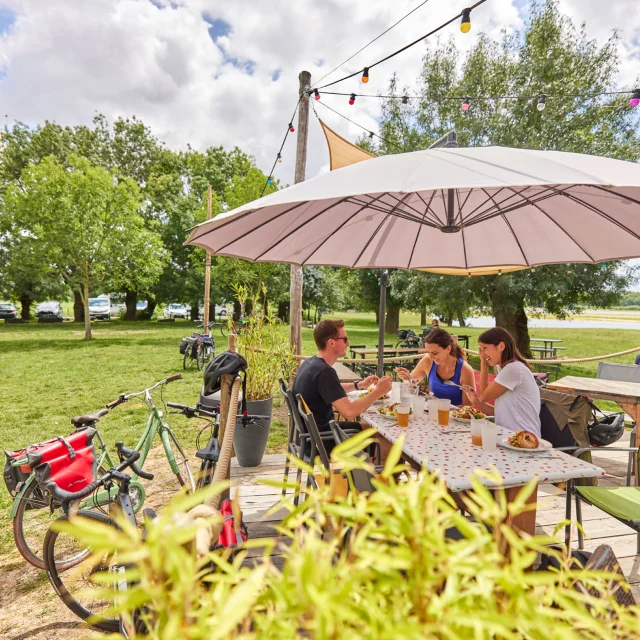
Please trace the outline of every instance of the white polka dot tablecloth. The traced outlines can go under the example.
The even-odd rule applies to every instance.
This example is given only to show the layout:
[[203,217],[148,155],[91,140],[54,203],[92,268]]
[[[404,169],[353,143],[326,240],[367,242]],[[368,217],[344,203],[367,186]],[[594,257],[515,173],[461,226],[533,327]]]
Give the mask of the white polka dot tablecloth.
[[[399,428],[395,422],[380,416],[373,407],[361,416],[363,421],[375,428],[387,440],[395,442],[401,434],[406,435],[402,450],[407,457],[443,478],[450,490],[457,491],[472,489],[471,478],[477,469],[490,471],[492,464],[500,472],[506,487],[521,486],[537,476],[539,483],[565,481],[579,478],[602,477],[606,474],[601,468],[556,450],[549,450],[542,453],[527,453],[504,448],[498,445],[496,452],[490,452],[472,444],[469,424],[450,421],[449,427],[440,427],[429,420],[426,413],[422,416],[411,416],[408,428]],[[480,478],[483,483],[490,487],[499,486],[485,478]],[[511,433],[504,429],[498,431],[498,441],[503,435]]]

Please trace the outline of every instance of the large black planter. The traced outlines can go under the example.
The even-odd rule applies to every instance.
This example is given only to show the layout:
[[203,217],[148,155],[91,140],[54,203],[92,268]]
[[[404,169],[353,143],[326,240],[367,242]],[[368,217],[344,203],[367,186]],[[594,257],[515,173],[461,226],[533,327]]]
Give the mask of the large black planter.
[[234,440],[234,449],[240,466],[247,467],[259,466],[263,458],[270,430],[273,397],[268,399],[255,401],[247,400],[247,411],[249,415],[269,415],[268,420],[261,420],[244,428],[240,417],[237,421]]

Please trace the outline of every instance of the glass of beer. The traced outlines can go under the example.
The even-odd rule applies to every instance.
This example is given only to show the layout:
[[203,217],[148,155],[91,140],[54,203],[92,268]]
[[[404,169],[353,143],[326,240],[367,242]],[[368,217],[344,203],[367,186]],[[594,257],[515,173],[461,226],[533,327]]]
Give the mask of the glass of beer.
[[479,419],[472,417],[470,422],[471,438],[472,444],[476,446],[482,446],[482,424],[484,421],[483,419]]
[[397,423],[399,427],[403,428],[407,428],[409,424],[409,417],[411,405],[407,404],[405,405],[398,405],[396,408]]
[[449,422],[450,411],[451,403],[450,399],[438,399],[438,424],[441,426],[448,426]]

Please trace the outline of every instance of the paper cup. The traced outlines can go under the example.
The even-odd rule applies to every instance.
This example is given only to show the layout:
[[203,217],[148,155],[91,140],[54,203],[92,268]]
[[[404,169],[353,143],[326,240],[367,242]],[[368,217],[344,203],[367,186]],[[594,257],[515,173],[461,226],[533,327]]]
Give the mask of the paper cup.
[[448,426],[449,422],[451,403],[450,399],[438,399],[438,424],[441,426]]
[[404,428],[408,427],[410,411],[411,408],[409,404],[404,405],[398,405],[396,408],[396,414],[398,427]]
[[418,395],[414,395],[412,398],[412,405],[413,411],[415,416],[422,416],[424,412],[426,397]]
[[427,403],[428,412],[429,416],[429,420],[432,422],[437,423],[438,413],[438,399],[430,399]]
[[472,417],[470,421],[471,441],[474,446],[482,446],[482,423],[485,422],[481,419],[477,419]]
[[402,382],[398,381],[394,381],[393,383],[392,381],[392,387],[391,394],[392,402],[396,403],[401,401],[400,392]]

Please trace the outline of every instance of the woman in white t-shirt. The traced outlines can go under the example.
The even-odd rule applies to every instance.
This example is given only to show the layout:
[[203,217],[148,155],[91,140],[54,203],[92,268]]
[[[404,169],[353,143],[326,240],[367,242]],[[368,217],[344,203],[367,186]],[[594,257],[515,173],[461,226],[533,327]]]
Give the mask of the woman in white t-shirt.
[[[478,340],[481,365],[480,377],[477,394],[470,390],[466,389],[468,397],[476,405],[481,406],[486,413],[493,413],[497,424],[512,431],[525,430],[533,433],[539,438],[541,434],[540,411],[540,391],[529,366],[519,352],[511,335],[504,328],[496,327],[481,334]],[[499,371],[493,383],[488,382],[488,366],[494,366]],[[495,402],[493,407],[488,403]]]

